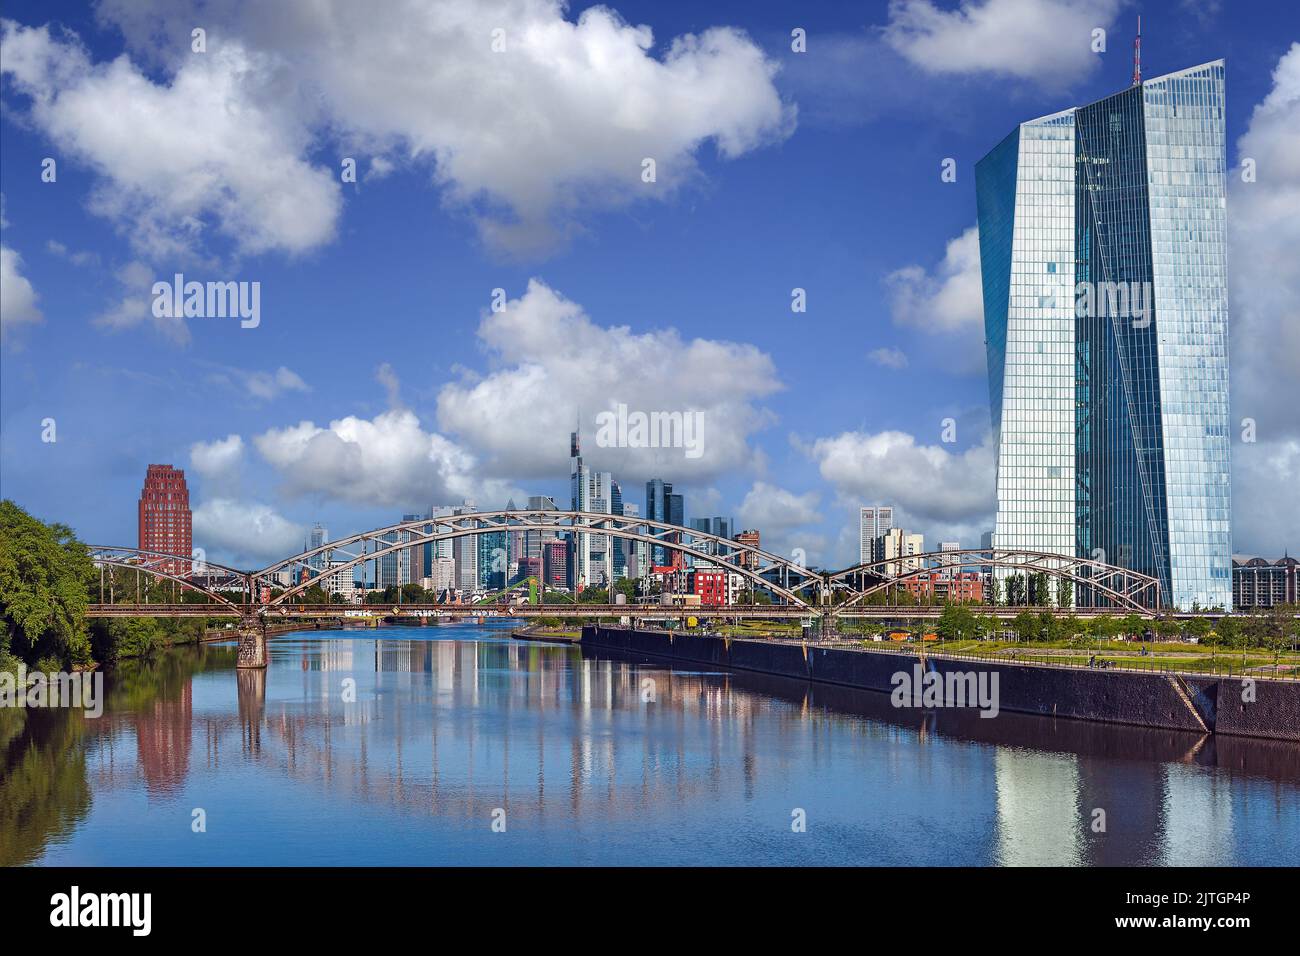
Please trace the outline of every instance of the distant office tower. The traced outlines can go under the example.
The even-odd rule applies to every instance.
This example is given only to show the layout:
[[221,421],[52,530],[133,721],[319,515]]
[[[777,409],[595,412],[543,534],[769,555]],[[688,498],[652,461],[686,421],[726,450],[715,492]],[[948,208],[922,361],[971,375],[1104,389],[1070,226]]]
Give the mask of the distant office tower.
[[[694,519],[691,523],[692,528],[703,533],[710,534],[729,541],[732,536],[733,522],[731,518],[716,516],[715,517]],[[709,546],[718,557],[726,557],[731,553],[731,549],[724,544],[718,544]]]
[[[584,464],[580,448],[579,434],[575,431],[571,435],[571,510],[609,514],[613,514],[613,479],[611,473],[594,471]],[[572,587],[602,586],[608,583],[613,570],[611,559],[611,540],[609,535],[578,532],[572,536],[573,558],[569,570]]]
[[[475,535],[463,535],[452,540],[452,556],[456,565],[457,588],[469,592],[475,591],[478,581],[478,547]],[[474,500],[466,499],[462,504],[451,509],[452,515],[472,514],[478,510]]]
[[[640,578],[647,577],[650,572],[650,564],[649,557],[650,545],[646,542],[625,540],[622,542],[626,558],[626,576],[632,578]],[[640,516],[640,506],[630,502],[623,502],[623,517],[635,518]],[[640,533],[645,534],[644,526],[636,526],[636,530]]]
[[[309,551],[323,546],[328,539],[326,529],[316,522],[310,534]],[[326,567],[327,557],[323,551],[308,559],[308,565],[318,573]]]
[[180,556],[185,560],[173,562],[161,562],[157,568],[173,575],[186,576],[192,571],[192,517],[184,471],[168,465],[150,464],[148,468],[138,505],[138,546],[140,550]]
[[[1228,416],[1227,311],[1224,251],[1225,210],[1224,67],[1221,60],[1142,82],[1100,101],[1023,123],[976,165],[981,268],[992,418],[998,448],[996,546],[1093,558],[1145,573],[1159,579],[1166,604],[1232,605]],[[1084,585],[1075,589],[1079,604],[1090,598]]]
[[894,575],[922,569],[923,560],[918,557],[912,557],[925,552],[923,535],[906,533],[902,528],[891,528],[876,541],[880,557],[876,560],[891,561],[883,569],[886,574]]
[[884,558],[879,549],[879,539],[893,527],[893,508],[886,506],[877,507],[861,507],[859,515],[860,563],[865,564]]
[[[949,576],[960,563],[961,559],[955,555],[950,558],[941,556],[936,560],[937,567],[945,577]],[[961,550],[961,546],[959,542],[940,542],[938,548],[939,552],[955,552]]]
[[511,556],[508,549],[509,535],[506,531],[493,531],[482,533],[476,536],[478,548],[478,587],[485,590],[498,590],[506,586],[510,576]]
[[[652,479],[646,484],[647,503],[645,517],[650,520],[684,527],[684,503],[683,496],[672,492],[672,484],[659,479]],[[654,545],[651,549],[651,560],[657,566],[668,565],[672,559],[668,556],[673,550],[660,545]],[[679,535],[675,540],[681,540]]]

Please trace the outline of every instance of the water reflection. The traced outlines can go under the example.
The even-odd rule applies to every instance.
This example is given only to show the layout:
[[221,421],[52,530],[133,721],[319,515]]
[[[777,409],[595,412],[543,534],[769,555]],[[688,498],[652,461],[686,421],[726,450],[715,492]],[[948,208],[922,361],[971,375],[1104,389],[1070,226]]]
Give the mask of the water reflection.
[[[231,647],[178,650],[110,674],[105,715],[0,712],[0,863],[536,863],[1217,864],[1293,862],[1300,850],[1300,746],[1053,720],[1006,713],[987,721],[973,713],[897,711],[883,695],[754,675],[671,670],[654,663],[571,647],[516,642],[488,629],[453,625],[406,634],[313,633],[275,639],[268,671],[236,671]],[[192,807],[204,807],[215,835],[195,836],[188,827]],[[489,831],[496,808],[506,810],[509,837]],[[794,807],[807,811],[808,833],[789,832]]]

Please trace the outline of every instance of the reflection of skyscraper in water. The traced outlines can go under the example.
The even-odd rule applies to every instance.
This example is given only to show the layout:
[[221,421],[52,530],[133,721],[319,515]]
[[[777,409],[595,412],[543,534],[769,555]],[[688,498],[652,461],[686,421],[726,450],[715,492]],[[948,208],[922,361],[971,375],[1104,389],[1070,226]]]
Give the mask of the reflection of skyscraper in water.
[[997,859],[1000,864],[1012,866],[1051,866],[1076,865],[1080,862],[1081,834],[1089,823],[1081,814],[1077,800],[1079,785],[1077,761],[1071,756],[1029,753],[999,747],[994,754],[997,819]]
[[192,736],[193,711],[191,682],[187,678],[183,685],[178,699],[159,699],[154,702],[152,708],[138,715],[136,719],[137,751],[146,787],[150,794],[168,794],[180,788],[189,770]]
[[1207,772],[1199,766],[1183,764],[1165,764],[1163,769],[1165,798],[1163,825],[1160,832],[1164,840],[1159,863],[1168,866],[1223,866],[1231,864],[1235,858],[1234,849],[1233,783],[1230,778]]

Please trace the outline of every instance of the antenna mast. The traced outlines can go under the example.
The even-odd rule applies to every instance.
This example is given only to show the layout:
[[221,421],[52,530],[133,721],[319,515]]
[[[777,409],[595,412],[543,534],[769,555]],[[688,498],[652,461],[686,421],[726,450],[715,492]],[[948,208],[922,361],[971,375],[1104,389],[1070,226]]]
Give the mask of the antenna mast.
[[1141,85],[1140,43],[1141,45],[1141,18],[1139,14],[1137,33],[1134,44],[1134,67],[1132,84],[1136,86]]

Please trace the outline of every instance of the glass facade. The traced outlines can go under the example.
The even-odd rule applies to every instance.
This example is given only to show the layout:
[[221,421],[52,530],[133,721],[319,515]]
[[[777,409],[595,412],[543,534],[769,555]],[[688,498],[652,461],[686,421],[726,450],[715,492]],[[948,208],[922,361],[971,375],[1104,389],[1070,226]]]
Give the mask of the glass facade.
[[[977,164],[977,194],[991,408],[998,453],[996,546],[1092,557],[1148,574],[1159,579],[1165,604],[1231,607],[1227,330],[1224,237],[1226,171],[1222,60],[1151,80],[1090,105],[1024,123]],[[1085,587],[1075,600],[1094,603]]]

